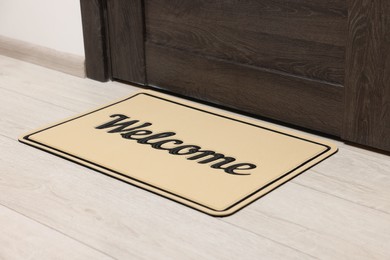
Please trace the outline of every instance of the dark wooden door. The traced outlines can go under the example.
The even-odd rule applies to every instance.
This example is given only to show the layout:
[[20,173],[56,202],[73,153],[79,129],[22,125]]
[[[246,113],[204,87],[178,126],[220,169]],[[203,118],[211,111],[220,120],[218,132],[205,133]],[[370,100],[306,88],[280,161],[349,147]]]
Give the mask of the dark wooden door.
[[[289,123],[344,138],[351,141],[390,150],[390,130],[389,85],[386,81],[390,68],[388,43],[390,38],[389,20],[390,10],[388,0],[243,0],[94,0],[99,2],[103,11],[100,15],[106,24],[105,41],[110,72],[112,79],[136,83],[164,89],[175,93],[261,116]],[[374,101],[379,103],[366,105]]]

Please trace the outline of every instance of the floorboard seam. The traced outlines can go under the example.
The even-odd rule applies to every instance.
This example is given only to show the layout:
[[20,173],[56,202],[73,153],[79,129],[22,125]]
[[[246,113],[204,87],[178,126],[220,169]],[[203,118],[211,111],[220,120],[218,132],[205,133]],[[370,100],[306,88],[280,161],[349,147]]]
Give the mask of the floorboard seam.
[[67,234],[59,230],[48,225],[33,218],[8,206],[3,203],[0,203],[0,205],[12,211],[29,219],[32,221],[44,226],[62,235],[79,243],[87,247],[104,255],[112,259],[117,260],[117,259],[110,255],[90,245]]

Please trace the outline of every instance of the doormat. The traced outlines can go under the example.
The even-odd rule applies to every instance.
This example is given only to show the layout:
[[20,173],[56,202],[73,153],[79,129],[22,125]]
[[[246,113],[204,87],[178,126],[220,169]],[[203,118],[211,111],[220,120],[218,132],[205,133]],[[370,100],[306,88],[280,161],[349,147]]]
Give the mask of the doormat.
[[314,138],[279,129],[264,123],[231,115],[216,109],[152,91],[143,91],[127,98],[86,113],[29,133],[18,140],[22,142],[83,165],[126,182],[168,198],[214,216],[228,216],[336,152],[337,148],[333,145]]

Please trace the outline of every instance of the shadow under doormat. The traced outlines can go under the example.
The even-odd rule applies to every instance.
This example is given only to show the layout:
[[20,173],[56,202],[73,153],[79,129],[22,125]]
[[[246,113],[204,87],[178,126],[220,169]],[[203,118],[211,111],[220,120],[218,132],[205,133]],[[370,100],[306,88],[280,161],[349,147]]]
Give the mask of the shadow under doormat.
[[260,122],[231,115],[216,109],[152,91],[142,91],[127,98],[89,112],[43,128],[30,133],[18,139],[22,142],[91,168],[103,173],[163,196],[214,216],[228,216],[336,152],[337,148],[332,145],[311,137],[301,135]]

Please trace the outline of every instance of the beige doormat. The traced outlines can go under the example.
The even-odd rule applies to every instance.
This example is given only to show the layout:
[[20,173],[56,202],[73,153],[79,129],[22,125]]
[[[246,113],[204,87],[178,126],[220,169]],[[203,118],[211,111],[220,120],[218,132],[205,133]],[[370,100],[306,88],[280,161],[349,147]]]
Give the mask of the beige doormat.
[[228,216],[336,152],[337,147],[314,138],[300,135],[249,119],[243,119],[215,109],[174,97],[151,91],[143,91],[125,99],[53,125],[34,131],[20,138],[22,142],[94,169],[98,171],[181,203],[214,216]]

